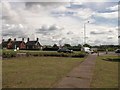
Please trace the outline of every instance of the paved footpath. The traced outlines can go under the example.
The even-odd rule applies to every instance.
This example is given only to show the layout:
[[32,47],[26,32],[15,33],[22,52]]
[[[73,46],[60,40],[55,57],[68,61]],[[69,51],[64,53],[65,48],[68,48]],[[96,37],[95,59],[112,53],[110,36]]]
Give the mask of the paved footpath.
[[87,59],[80,64],[80,65],[75,68],[69,73],[68,73],[66,77],[64,77],[60,82],[59,81],[55,87],[58,88],[90,88],[90,83],[92,79],[93,71],[95,64],[95,60],[97,56],[98,55],[93,54],[95,55],[90,55],[86,58]]

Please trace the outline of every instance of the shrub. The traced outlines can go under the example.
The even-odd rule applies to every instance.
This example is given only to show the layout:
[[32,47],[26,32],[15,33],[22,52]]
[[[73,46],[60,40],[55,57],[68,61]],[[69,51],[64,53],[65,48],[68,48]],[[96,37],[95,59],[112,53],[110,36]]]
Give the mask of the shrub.
[[16,52],[12,51],[3,51],[2,56],[4,58],[9,58],[16,57]]
[[86,56],[86,53],[82,52],[78,52],[80,53],[76,53],[71,56],[73,57],[77,57],[81,58]]

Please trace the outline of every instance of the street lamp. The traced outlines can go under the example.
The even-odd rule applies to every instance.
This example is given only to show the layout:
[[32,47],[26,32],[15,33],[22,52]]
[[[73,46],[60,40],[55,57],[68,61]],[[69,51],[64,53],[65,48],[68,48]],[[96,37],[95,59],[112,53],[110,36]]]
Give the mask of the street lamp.
[[84,44],[86,44],[86,24],[90,22],[88,20],[85,24],[84,22]]

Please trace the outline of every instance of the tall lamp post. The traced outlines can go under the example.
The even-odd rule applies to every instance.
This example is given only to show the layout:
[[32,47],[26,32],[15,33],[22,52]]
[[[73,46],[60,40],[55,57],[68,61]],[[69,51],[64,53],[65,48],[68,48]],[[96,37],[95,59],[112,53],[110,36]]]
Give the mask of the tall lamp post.
[[85,24],[84,22],[84,44],[86,44],[86,24],[90,22],[88,20]]
[[86,43],[86,24],[90,22],[88,20],[85,24],[84,22],[84,31],[83,44],[81,50],[82,51],[84,51],[84,46]]

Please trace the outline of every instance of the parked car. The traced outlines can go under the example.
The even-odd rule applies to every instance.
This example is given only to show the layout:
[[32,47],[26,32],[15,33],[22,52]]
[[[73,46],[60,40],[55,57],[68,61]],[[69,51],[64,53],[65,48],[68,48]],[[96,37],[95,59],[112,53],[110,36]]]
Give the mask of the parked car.
[[120,53],[120,49],[116,49],[115,52],[116,53]]
[[61,52],[68,53],[73,53],[73,50],[70,50],[66,48],[60,48],[60,50],[59,48],[57,52]]

